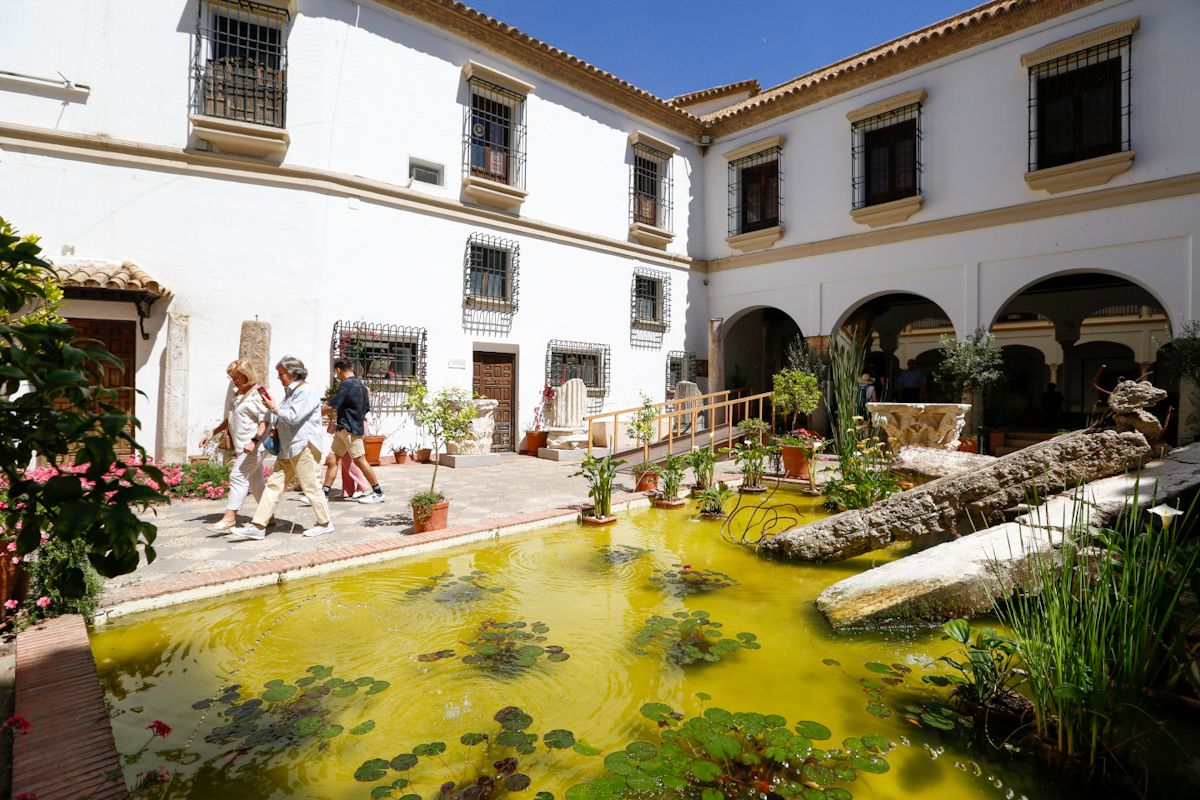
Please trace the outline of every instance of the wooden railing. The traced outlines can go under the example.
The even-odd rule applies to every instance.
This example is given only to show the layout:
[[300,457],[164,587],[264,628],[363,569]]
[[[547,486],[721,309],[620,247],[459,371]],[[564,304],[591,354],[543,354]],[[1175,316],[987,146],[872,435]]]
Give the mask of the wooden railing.
[[[735,426],[738,421],[753,416],[763,418],[764,412],[774,414],[773,391],[745,396],[735,396],[731,389],[692,397],[673,400],[652,405],[657,411],[654,424],[654,441],[641,443],[644,455],[648,461],[650,447],[666,442],[669,452],[674,452],[675,439],[688,439],[690,448],[695,448],[699,432],[701,441],[715,447],[717,430],[725,427],[724,438],[728,446],[732,446]],[[642,407],[634,407],[583,417],[587,430],[588,453],[592,455],[596,423],[612,421],[611,435],[607,442],[610,453],[618,453],[621,430],[621,416],[642,412]],[[698,423],[703,415],[706,429],[698,432]]]

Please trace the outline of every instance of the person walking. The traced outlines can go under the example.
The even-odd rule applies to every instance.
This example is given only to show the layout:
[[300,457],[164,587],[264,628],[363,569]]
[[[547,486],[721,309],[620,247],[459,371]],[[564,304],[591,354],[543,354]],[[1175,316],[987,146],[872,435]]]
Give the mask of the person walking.
[[908,359],[907,368],[899,375],[898,380],[901,396],[901,402],[910,403],[916,403],[920,402],[926,384],[924,372],[918,368],[914,359]]
[[246,540],[261,540],[265,538],[266,528],[286,488],[294,482],[299,483],[312,508],[317,524],[304,532],[305,537],[316,537],[335,531],[329,516],[328,505],[321,490],[317,472],[321,459],[319,444],[323,428],[320,396],[307,382],[307,369],[300,359],[286,355],[276,366],[276,371],[285,393],[283,399],[277,403],[263,392],[264,406],[276,416],[275,431],[279,447],[277,460],[251,523],[233,529],[232,538]]
[[[323,490],[324,495],[328,497],[337,472],[337,463],[348,453],[356,465],[363,473],[371,487],[371,492],[358,500],[361,504],[383,503],[385,498],[375,473],[365,457],[365,447],[363,442],[365,418],[370,409],[369,395],[365,386],[355,375],[351,364],[348,359],[340,358],[334,361],[335,374],[339,381],[337,392],[321,407],[324,413],[336,413],[336,428],[331,451],[332,459],[327,461]],[[347,488],[343,485],[344,494]]]
[[226,402],[224,419],[212,432],[201,439],[199,447],[204,448],[215,437],[227,430],[231,443],[233,461],[230,466],[229,489],[224,516],[208,529],[218,533],[228,533],[237,524],[237,514],[249,494],[253,494],[256,501],[260,501],[265,487],[264,461],[261,443],[268,427],[269,413],[258,390],[259,382],[253,366],[247,361],[239,358],[229,364],[226,371],[231,383]]
[[867,404],[876,402],[877,397],[874,377],[869,373],[864,372],[860,377],[858,381],[858,387],[856,407],[857,414],[862,417],[867,417],[869,413],[867,408]]

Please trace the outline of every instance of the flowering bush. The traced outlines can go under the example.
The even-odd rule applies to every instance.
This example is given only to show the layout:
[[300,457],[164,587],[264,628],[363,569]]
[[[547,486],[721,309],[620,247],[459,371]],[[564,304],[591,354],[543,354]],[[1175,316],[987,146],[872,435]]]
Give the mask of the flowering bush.
[[898,491],[900,487],[897,479],[890,473],[891,459],[890,452],[883,441],[871,434],[865,425],[859,430],[854,449],[844,457],[839,477],[828,481],[824,488],[828,507],[838,510],[866,508]]
[[[162,482],[138,472],[132,483],[127,480],[129,474],[122,465],[114,465],[104,476],[104,480],[120,480],[123,485],[143,485],[176,499],[220,499],[228,494],[230,468],[228,464],[192,463],[165,463],[152,459],[140,460],[132,457],[126,464],[136,466],[152,466],[161,470]],[[85,464],[67,464],[56,467],[50,466],[38,467],[25,472],[24,477],[43,485],[58,475],[84,475],[91,465]],[[83,485],[88,488],[93,483],[84,478]],[[0,496],[0,510],[6,508]]]
[[807,429],[800,428],[793,431],[787,436],[780,437],[779,444],[786,446],[793,446],[802,448],[809,459],[813,458],[819,451],[828,445],[829,441],[819,434]]

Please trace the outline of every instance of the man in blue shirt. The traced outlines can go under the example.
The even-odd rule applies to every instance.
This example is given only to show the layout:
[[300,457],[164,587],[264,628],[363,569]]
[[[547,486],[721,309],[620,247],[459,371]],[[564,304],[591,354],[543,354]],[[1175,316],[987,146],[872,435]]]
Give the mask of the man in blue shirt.
[[370,409],[369,393],[364,384],[356,377],[351,364],[347,359],[341,358],[334,361],[335,374],[339,381],[337,392],[321,407],[325,414],[336,412],[336,429],[332,446],[332,458],[327,461],[326,471],[323,488],[324,495],[328,498],[341,458],[348,452],[373,488],[371,493],[359,499],[360,503],[369,504],[382,503],[385,498],[374,471],[366,459],[363,440],[365,418]]

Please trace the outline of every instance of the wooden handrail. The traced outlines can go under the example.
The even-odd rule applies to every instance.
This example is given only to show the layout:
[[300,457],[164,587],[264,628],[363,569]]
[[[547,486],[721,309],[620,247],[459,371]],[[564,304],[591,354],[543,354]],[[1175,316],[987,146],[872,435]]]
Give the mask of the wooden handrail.
[[[668,411],[656,415],[654,421],[656,431],[663,420],[668,421],[666,440],[669,448],[673,450],[675,418],[690,416],[690,447],[695,448],[697,415],[711,411],[708,428],[710,445],[715,445],[716,415],[717,410],[724,410],[724,423],[728,429],[727,445],[732,446],[733,437],[732,410],[741,405],[746,417],[750,417],[750,406],[753,401],[758,401],[758,415],[762,418],[765,402],[775,393],[767,392],[741,397],[730,397],[730,389],[717,392],[653,404],[656,409],[687,403],[689,408]],[[587,425],[587,448],[590,456],[593,449],[593,426],[596,420],[612,418],[613,428],[610,452],[616,453],[620,430],[619,425],[619,415],[641,411],[641,406],[587,416],[583,418]],[[644,460],[648,460],[649,447],[651,443],[643,443]],[[771,409],[774,418],[773,403]]]
[[[727,396],[734,390],[721,390],[721,391],[685,398],[665,401],[660,403],[652,404],[652,408],[660,408],[682,402],[690,402],[718,396]],[[594,419],[605,418],[641,410],[642,406],[628,408],[614,411],[608,411],[596,414],[584,416],[583,421],[588,422]]]

